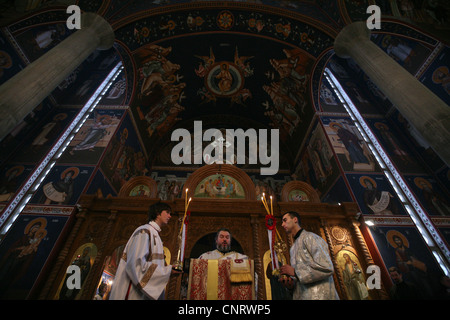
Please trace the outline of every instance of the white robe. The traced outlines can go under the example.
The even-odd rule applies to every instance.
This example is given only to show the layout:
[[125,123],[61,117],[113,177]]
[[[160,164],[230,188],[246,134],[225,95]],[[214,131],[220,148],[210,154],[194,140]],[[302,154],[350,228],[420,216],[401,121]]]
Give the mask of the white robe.
[[110,295],[109,300],[122,300],[126,299],[131,300],[164,299],[164,290],[169,280],[171,273],[172,266],[165,266],[163,245],[159,233],[161,229],[155,222],[151,221],[150,223],[139,227],[133,233],[126,246],[118,267]]
[[322,238],[314,233],[303,230],[290,249],[290,259],[291,265],[295,270],[295,284],[293,296],[293,300],[340,300],[336,291],[333,276],[334,268],[328,250],[328,245]]
[[212,259],[248,259],[248,257],[247,256],[234,251],[232,251],[225,253],[225,254],[216,249],[216,250],[206,252],[202,254],[199,258],[200,259],[207,259],[205,260]]

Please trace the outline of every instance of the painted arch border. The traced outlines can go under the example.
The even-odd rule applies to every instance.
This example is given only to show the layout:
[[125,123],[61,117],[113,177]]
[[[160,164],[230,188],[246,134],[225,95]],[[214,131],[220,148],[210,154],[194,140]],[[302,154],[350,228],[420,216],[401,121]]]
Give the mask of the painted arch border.
[[[229,164],[209,164],[211,165],[206,165],[198,169],[188,177],[183,188],[188,189],[188,195],[193,195],[194,192],[199,183],[204,179],[212,175],[220,173],[231,177],[237,180],[242,186],[244,190],[245,195],[245,199],[233,199],[237,201],[242,200],[256,200],[255,186],[253,182],[249,176],[241,169]],[[182,197],[184,199],[186,194],[183,189]]]

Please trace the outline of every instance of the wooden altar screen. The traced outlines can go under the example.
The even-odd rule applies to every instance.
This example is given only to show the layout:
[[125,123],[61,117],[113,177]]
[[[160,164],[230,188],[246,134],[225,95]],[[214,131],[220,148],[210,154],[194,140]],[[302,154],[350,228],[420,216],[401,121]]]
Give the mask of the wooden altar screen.
[[[199,258],[191,255],[194,245],[204,236],[215,232],[222,227],[230,229],[234,238],[241,246],[244,254],[254,261],[254,269],[258,276],[256,286],[256,299],[266,299],[271,297],[270,288],[268,284],[264,259],[269,248],[268,234],[265,224],[266,213],[262,203],[258,200],[255,185],[246,173],[232,165],[207,165],[195,171],[186,181],[182,191],[183,198],[166,201],[172,208],[172,219],[160,234],[165,247],[166,261],[173,263],[177,255],[177,237],[184,211],[184,189],[189,188],[188,197],[194,197],[188,209],[191,213],[187,231],[185,255],[185,269],[189,262],[188,258]],[[131,180],[123,187],[118,197],[101,198],[96,195],[84,195],[79,202],[80,208],[71,232],[64,245],[40,294],[40,299],[58,299],[60,290],[66,276],[66,270],[82,247],[88,244],[96,248],[96,254],[91,259],[90,271],[83,280],[81,291],[77,294],[76,299],[92,299],[103,277],[103,281],[114,273],[124,246],[135,228],[146,223],[148,206],[161,200],[156,197],[156,183],[148,177],[140,177]],[[355,295],[354,284],[348,282],[348,271],[345,264],[349,262],[361,269],[361,282],[366,281],[365,269],[374,262],[355,218],[359,207],[354,203],[343,203],[339,205],[320,203],[317,195],[312,187],[301,181],[291,181],[284,186],[279,201],[275,201],[273,208],[279,232],[289,247],[292,243],[292,237],[286,235],[281,226],[281,215],[290,209],[299,212],[302,218],[302,227],[323,237],[328,243],[335,270],[334,277],[337,291],[341,299],[355,299],[359,298],[382,299],[387,297],[384,287],[380,290],[368,290],[368,297]],[[166,299],[183,299],[185,295],[187,273],[181,277],[172,277],[166,288]],[[223,187],[217,180],[215,192],[207,183],[218,177],[222,176]],[[139,194],[139,190],[148,190]]]

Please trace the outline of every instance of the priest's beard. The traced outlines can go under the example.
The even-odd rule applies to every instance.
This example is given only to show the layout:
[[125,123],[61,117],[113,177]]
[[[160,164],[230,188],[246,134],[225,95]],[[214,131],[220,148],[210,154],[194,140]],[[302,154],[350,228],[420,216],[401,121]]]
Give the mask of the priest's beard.
[[226,253],[230,251],[231,250],[231,246],[230,244],[226,244],[222,243],[223,244],[217,244],[216,246],[217,250],[223,253]]

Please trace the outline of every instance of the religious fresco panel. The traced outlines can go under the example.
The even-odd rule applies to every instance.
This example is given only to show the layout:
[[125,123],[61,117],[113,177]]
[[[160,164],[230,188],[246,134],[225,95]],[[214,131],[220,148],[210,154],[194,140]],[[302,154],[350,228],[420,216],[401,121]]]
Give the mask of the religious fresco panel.
[[101,99],[98,105],[113,105],[117,106],[124,105],[126,101],[127,93],[127,81],[126,76],[124,72],[122,72],[115,81],[114,81],[109,89]]
[[114,134],[119,124],[124,113],[124,110],[114,110],[100,109],[96,108],[91,114],[72,140],[63,154],[58,160],[58,163],[72,163],[96,165]]
[[240,182],[232,177],[222,174],[216,174],[207,177],[201,181],[199,183],[195,188],[193,197],[203,198],[232,199],[245,199],[245,191],[242,186]]
[[[11,155],[19,149],[18,153],[30,143],[30,136],[32,136],[34,140],[37,131],[41,128],[44,120],[52,110],[54,107],[47,97],[25,117],[0,143],[0,148],[3,150],[10,150],[9,154],[5,152],[0,153],[0,163],[4,162]],[[56,121],[60,121],[60,117],[57,117]],[[52,111],[58,112],[56,109]]]
[[321,201],[325,203],[336,204],[344,202],[351,202],[355,201],[353,200],[348,187],[342,176],[340,176],[328,191],[321,197]]
[[[157,45],[149,45],[142,47],[134,53],[140,67],[137,98],[132,109],[139,127],[145,128],[141,133],[145,144],[147,140],[154,141],[168,133],[168,129],[181,120],[188,119],[199,120],[209,115],[224,114],[249,117],[263,124],[280,130],[281,141],[299,141],[298,136],[303,134],[306,127],[299,125],[309,121],[313,114],[312,109],[307,106],[307,83],[313,60],[303,50],[287,48],[277,43],[263,55],[257,48],[263,44],[261,39],[250,39],[236,35],[204,35],[173,41],[166,41]],[[192,41],[199,42],[194,52],[186,54],[186,48],[192,46]],[[267,68],[254,69],[253,65],[267,65]],[[248,46],[248,41],[255,42],[253,46]],[[245,45],[246,51],[239,49]]]
[[313,128],[307,142],[306,147],[301,156],[297,171],[301,181],[304,181],[311,185],[318,193],[321,198],[336,180],[340,174],[337,162],[334,156],[332,147],[329,142],[322,126],[320,122],[317,122]]
[[[59,208],[55,210],[46,207],[36,208],[38,210],[28,210],[28,205],[25,211],[34,211],[41,212],[41,214],[22,213],[15,222],[0,245],[0,297],[11,299],[26,299],[34,285],[63,230],[74,208]],[[65,215],[56,215],[59,213],[65,212]]]
[[440,98],[449,105],[450,103],[450,49],[448,46],[444,46],[444,47],[437,57],[436,57],[427,69],[421,76],[419,80]]
[[265,176],[251,173],[247,173],[253,182],[255,186],[255,193],[257,201],[261,200],[263,192],[267,197],[272,196],[274,201],[281,201],[281,194],[283,186],[288,182],[293,180],[292,177],[287,174],[279,173],[275,175],[269,176]]
[[340,82],[342,87],[358,110],[362,114],[380,114],[380,111],[377,105],[371,101],[367,94],[364,90],[364,85],[361,85],[361,81],[356,81],[353,79],[345,81],[340,80]]
[[403,225],[379,225],[369,228],[384,262],[386,268],[396,267],[402,274],[403,280],[414,285],[416,290],[422,295],[420,299],[434,299],[439,297],[442,289],[439,283],[442,274],[440,268],[417,229],[410,222],[411,226]]
[[152,171],[149,176],[156,181],[157,185],[157,197],[162,200],[173,200],[181,198],[183,194],[184,185],[186,180],[190,173],[186,172],[164,171]]
[[405,180],[408,185],[410,189],[415,195],[418,200],[426,212],[431,216],[441,216],[450,217],[450,204],[449,200],[450,198],[449,193],[442,189],[439,183],[434,178],[430,176],[416,175],[404,175]]
[[291,146],[298,148],[292,141],[303,139],[306,133],[306,126],[300,125],[310,122],[313,116],[313,109],[308,104],[309,100],[307,92],[309,88],[308,84],[311,76],[311,69],[313,61],[305,52],[299,49],[283,49],[284,57],[281,59],[270,58],[270,64],[274,68],[266,72],[267,79],[270,83],[263,85],[264,91],[271,97],[262,104],[266,107],[264,113],[270,120],[269,125],[273,128],[280,130],[280,137],[282,141],[289,142]]
[[137,89],[133,111],[138,127],[145,129],[139,133],[146,143],[155,133],[159,138],[168,132],[166,131],[176,123],[179,119],[178,114],[185,108],[181,103],[186,82],[180,80],[183,78],[180,73],[180,65],[172,61],[172,47],[165,47],[158,45],[151,45],[140,48],[134,55],[138,63],[139,81],[136,85]]
[[378,34],[372,33],[371,40],[376,44],[392,58],[413,75],[418,71],[431,53],[431,49],[427,46],[417,40],[395,35],[387,34]]
[[10,162],[27,163],[39,163],[48,152],[53,145],[76,116],[80,110],[75,108],[57,108],[50,114],[48,116],[45,121],[40,123],[40,126],[35,129],[34,131],[30,132],[24,140],[22,146],[10,160]]
[[2,84],[24,68],[26,65],[19,56],[11,44],[7,36],[2,32],[0,32],[0,49],[1,47],[0,54],[0,84]]
[[402,138],[402,133],[391,123],[385,119],[378,119],[366,118],[366,123],[370,126],[372,131],[375,135],[386,153],[396,166],[399,171],[405,173],[424,173],[425,171],[421,164],[417,160],[417,156],[411,148],[406,144]]
[[64,22],[59,22],[61,23],[46,24],[23,31],[18,34],[14,32],[15,38],[27,58],[32,62],[36,60],[50,50],[56,46],[65,39],[72,34],[76,30],[69,30]]
[[[383,100],[387,99],[361,70],[351,58],[345,59],[334,56],[329,61],[327,66],[339,82],[355,106],[361,114],[379,114],[388,109],[383,105],[387,104]],[[346,113],[345,109],[343,112]]]
[[362,214],[371,215],[407,215],[400,201],[397,197],[395,192],[391,187],[384,175],[378,174],[346,174],[347,179],[357,202],[361,210]]
[[[132,110],[141,134],[145,146],[155,144],[160,137],[167,133],[167,127],[187,119],[191,120],[211,114],[228,114],[248,116],[254,118],[254,114],[261,114],[255,120],[280,130],[282,140],[295,144],[302,139],[313,112],[309,105],[308,83],[315,57],[333,44],[329,38],[311,26],[283,17],[273,17],[262,12],[246,12],[222,10],[195,10],[181,16],[176,13],[168,15],[162,14],[156,19],[142,19],[131,25],[117,29],[116,37],[128,47],[140,71],[136,77],[137,88]],[[194,36],[191,31],[187,37],[178,36],[192,30],[196,31]],[[256,65],[268,66],[256,69]],[[170,36],[171,40],[161,40]],[[253,38],[246,35],[258,35]],[[233,32],[228,35],[224,31]]]
[[360,259],[357,255],[353,250],[349,250],[341,249],[336,255],[336,262],[337,270],[341,275],[347,296],[351,300],[369,300],[369,292],[366,283],[367,280]]
[[67,267],[74,266],[80,268],[80,278],[79,280],[80,288],[70,288],[66,285],[69,277],[71,277],[71,273],[67,273],[63,279],[60,284],[57,292],[54,298],[56,300],[72,300],[79,299],[79,295],[81,295],[84,287],[85,282],[90,272],[93,265],[98,252],[97,246],[93,243],[86,243],[77,248],[71,259],[71,264]]
[[[397,132],[401,132],[402,135],[411,147],[415,152],[415,159],[423,159],[422,166],[424,167],[428,167],[431,171],[435,172],[442,169],[443,167],[447,167],[437,154],[434,151],[431,146],[417,129],[413,126],[395,109],[389,116],[389,120],[395,124],[398,128]],[[397,139],[399,138],[397,135]]]
[[320,116],[320,118],[324,126],[332,147],[344,171],[365,172],[375,172],[379,171],[379,168],[367,145],[358,131],[356,127],[350,118],[342,118]]
[[0,177],[0,202],[9,202],[20,187],[26,180],[28,176],[33,172],[34,166],[24,165],[19,165],[9,164],[2,169]]
[[134,127],[128,113],[126,113],[121,124],[112,138],[103,156],[100,167],[103,173],[113,187],[116,193],[118,193],[121,187],[130,179],[134,177],[148,175],[149,172],[147,162]]
[[[173,200],[177,198],[182,198],[185,182],[193,171],[178,171],[156,170],[150,173],[149,176],[157,182],[157,197],[163,200]],[[273,196],[274,201],[281,201],[281,192],[284,185],[292,179],[289,175],[279,174],[271,176],[263,176],[247,172],[255,187],[256,200],[260,200],[262,196],[262,193],[265,193],[266,197]],[[201,187],[201,183],[198,188],[206,191],[205,186]],[[226,197],[225,192],[225,187],[223,197]],[[206,192],[201,195],[205,196]]]
[[127,25],[115,31],[116,39],[125,43],[132,52],[140,47],[164,38],[189,34],[195,32],[211,33],[216,32],[229,32],[252,35],[280,40],[303,49],[313,56],[317,56],[325,49],[333,46],[333,41],[331,37],[310,24],[283,16],[260,11],[239,10],[239,4],[229,3],[235,7],[232,11],[219,8],[209,8],[202,10],[196,5],[194,10],[185,10],[177,12],[162,13],[157,16],[148,17]]
[[86,194],[94,194],[98,196],[99,198],[116,197],[117,193],[113,188],[108,180],[104,175],[101,170],[97,170],[97,171],[93,178],[89,183],[88,190],[87,188]]
[[29,203],[40,204],[44,204],[48,205],[52,204],[61,205],[75,205],[86,186],[88,181],[90,178],[94,168],[85,166],[60,166],[58,165],[53,167],[31,199]]
[[[52,93],[53,97],[61,104],[71,105],[82,104],[86,103],[90,97],[106,76],[119,61],[119,57],[115,48],[105,50],[96,50],[86,58],[86,60],[79,66],[63,81],[62,81]],[[65,23],[48,23],[31,29],[12,31],[20,47],[30,62],[34,61],[56,46],[62,41],[72,34],[75,30],[69,30]]]
[[97,89],[107,76],[120,60],[120,59],[114,47],[108,50],[96,50],[86,58],[86,60],[81,64],[64,80],[58,86],[52,93],[53,97],[62,105],[83,105],[88,102],[92,95]]
[[323,78],[320,87],[320,107],[321,111],[330,112],[347,113],[344,106],[340,101],[336,94],[328,82],[325,78]]

